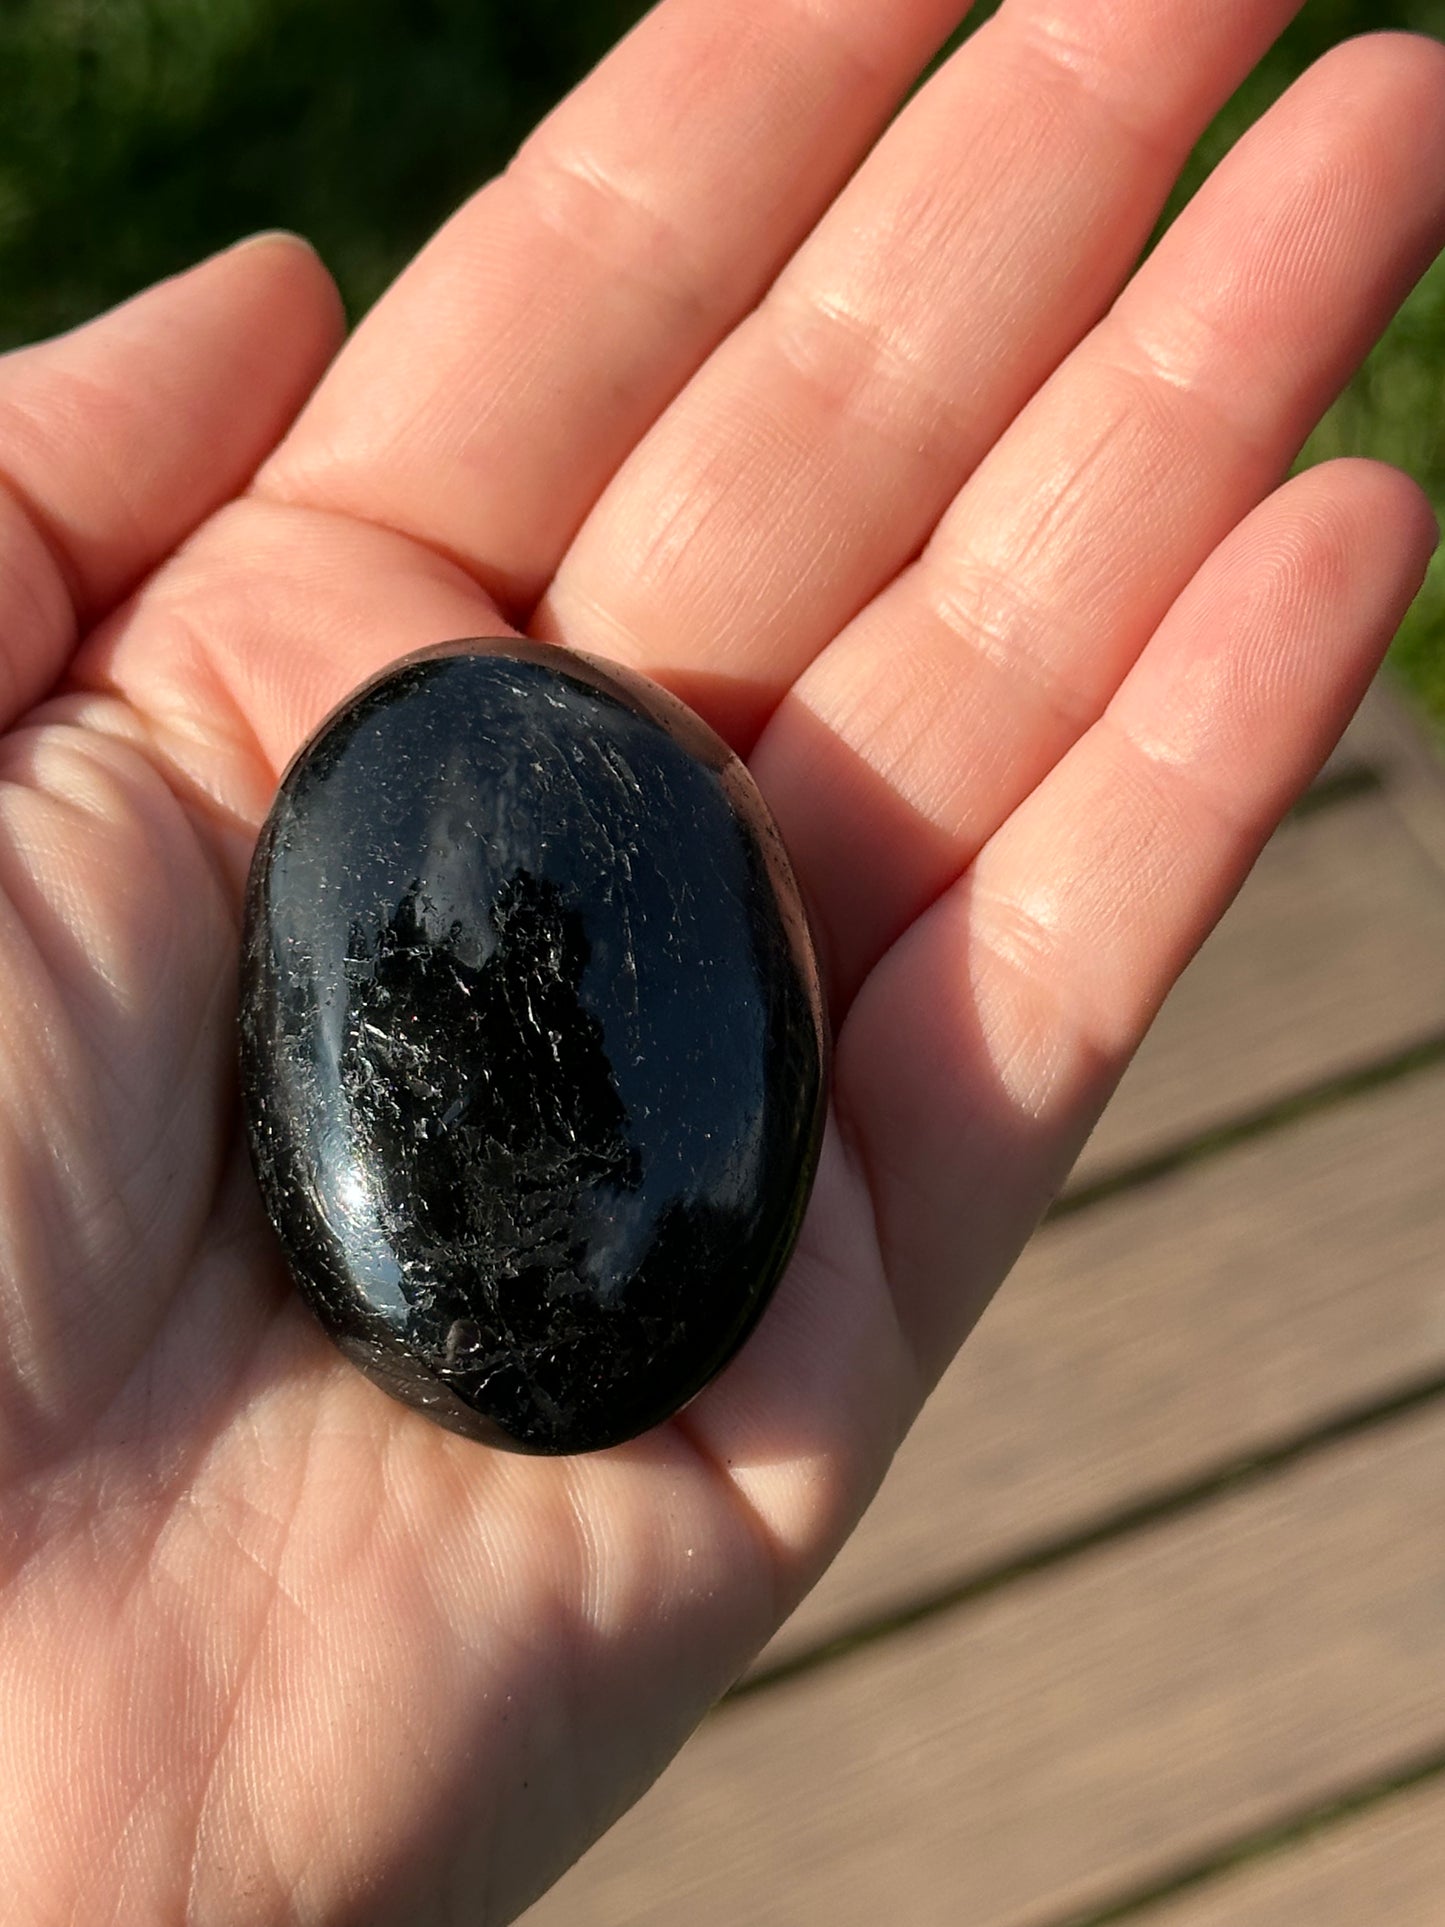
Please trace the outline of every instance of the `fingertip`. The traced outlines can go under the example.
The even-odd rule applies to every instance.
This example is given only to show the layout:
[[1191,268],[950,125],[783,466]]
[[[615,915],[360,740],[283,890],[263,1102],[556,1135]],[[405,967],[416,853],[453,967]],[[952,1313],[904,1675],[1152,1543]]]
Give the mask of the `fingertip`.
[[1322,74],[1330,77],[1342,90],[1353,93],[1365,79],[1395,88],[1422,88],[1425,96],[1415,105],[1420,113],[1445,110],[1445,45],[1429,34],[1396,28],[1385,28],[1348,36],[1324,52],[1301,78],[1305,83]]
[[85,350],[104,337],[128,332],[149,335],[162,325],[174,326],[179,310],[189,322],[209,323],[218,334],[241,335],[253,320],[253,310],[281,303],[290,322],[306,322],[305,335],[327,343],[328,355],[335,352],[347,325],[340,292],[315,247],[303,236],[281,228],[253,233],[149,284],[58,335],[21,346],[10,358],[21,363],[47,351]]
[[1440,514],[1424,486],[1406,471],[1391,464],[1369,459],[1359,459],[1354,464],[1358,469],[1369,471],[1368,485],[1375,489],[1381,504],[1413,538],[1415,543],[1428,559],[1440,545],[1442,531]]
[[1425,488],[1409,473],[1389,463],[1365,457],[1342,457],[1318,464],[1294,479],[1293,490],[1306,489],[1347,524],[1341,533],[1348,544],[1367,543],[1378,553],[1394,551],[1401,569],[1415,567],[1422,578],[1440,545],[1442,532],[1439,512]]
[[337,285],[312,242],[291,230],[275,229],[251,234],[206,258],[170,282],[160,283],[154,293],[186,283],[226,290],[231,299],[284,312],[296,346],[310,346],[313,356],[325,353],[316,376],[343,340],[347,325],[343,301]]
[[243,236],[208,258],[219,259],[238,256],[254,251],[272,249],[298,250],[319,263],[320,257],[312,242],[297,231],[285,228],[261,229]]
[[286,228],[258,231],[241,239],[212,259],[232,263],[244,263],[248,270],[262,270],[288,285],[301,289],[314,301],[328,310],[339,331],[345,327],[344,305],[335,281],[314,244],[305,236]]
[[1398,27],[1386,27],[1349,36],[1322,58],[1355,57],[1342,52],[1347,49],[1362,50],[1383,63],[1394,63],[1423,77],[1430,76],[1437,87],[1445,89],[1445,45],[1432,34]]

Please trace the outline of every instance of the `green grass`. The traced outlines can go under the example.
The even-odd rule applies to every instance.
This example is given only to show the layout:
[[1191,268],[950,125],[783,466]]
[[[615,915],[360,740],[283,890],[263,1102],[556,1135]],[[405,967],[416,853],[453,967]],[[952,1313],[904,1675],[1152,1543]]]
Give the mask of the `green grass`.
[[[635,0],[0,0],[0,346],[54,331],[249,230],[285,225],[310,235],[338,277],[352,314],[359,314],[433,227],[476,182],[497,170],[539,115],[642,11]],[[1306,461],[1348,452],[1391,459],[1419,478],[1445,516],[1445,269],[1434,269],[1306,451]],[[1319,52],[1355,32],[1396,25],[1445,37],[1445,0],[1314,0],[1204,139],[1174,203],[1191,191],[1237,135]],[[1394,651],[1399,669],[1445,735],[1445,563],[1438,563]]]

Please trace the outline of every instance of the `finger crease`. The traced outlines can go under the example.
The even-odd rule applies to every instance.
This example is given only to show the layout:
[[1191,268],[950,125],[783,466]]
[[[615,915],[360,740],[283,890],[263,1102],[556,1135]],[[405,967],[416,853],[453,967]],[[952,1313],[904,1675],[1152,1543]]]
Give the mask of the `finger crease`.
[[[1097,348],[1097,365],[1143,388],[1152,404],[1163,392],[1173,396],[1211,429],[1222,432],[1241,455],[1274,471],[1285,465],[1279,450],[1268,438],[1247,425],[1238,410],[1230,408],[1202,382],[1197,372],[1190,373],[1116,311],[1100,332],[1105,338]],[[1237,368],[1242,358],[1217,323],[1202,311],[1176,300],[1170,304],[1172,313],[1186,315],[1205,339],[1205,354],[1222,365]],[[1117,334],[1123,350],[1118,354],[1107,347],[1107,334]],[[1189,356],[1197,365],[1203,358],[1196,345]]]
[[1014,25],[1022,57],[1044,66],[1052,82],[1059,84],[1141,154],[1161,167],[1175,167],[1186,147],[1174,130],[1181,123],[1169,89],[1156,88],[1154,97],[1172,110],[1163,115],[1154,110],[1146,114],[1126,105],[1113,83],[1118,75],[1150,72],[1150,66],[1140,61],[1137,54],[1110,59],[1076,35],[1067,32],[1057,17],[1036,14],[1031,21]]
[[614,275],[620,271],[676,307],[694,310],[706,307],[703,292],[710,279],[702,263],[694,257],[681,231],[658,214],[640,193],[609,175],[593,156],[530,143],[523,147],[509,169],[509,178],[522,188],[540,219],[569,246],[600,259]]
[[[1000,572],[982,563],[945,567],[924,561],[931,578],[924,601],[931,616],[947,632],[961,641],[975,660],[991,669],[1014,692],[1026,683],[1034,693],[1037,707],[1047,712],[1071,741],[1097,719],[1102,705],[1099,697],[1072,684],[1059,667],[1059,660],[1090,660],[1083,636],[1067,624],[1056,610],[1046,617]],[[1047,654],[1023,642],[1028,635],[1046,636],[1053,646]]]
[[[1198,765],[1190,755],[1174,753],[1163,740],[1153,743],[1125,727],[1107,710],[1098,725],[1113,739],[1122,755],[1134,762],[1137,776],[1148,786],[1158,815],[1176,818],[1184,813],[1185,805],[1206,815],[1231,845],[1236,844],[1246,830],[1244,818],[1230,808],[1224,797],[1202,779]],[[1191,844],[1197,839],[1181,830]]]
[[775,347],[790,370],[821,397],[829,412],[868,426],[915,454],[969,446],[974,425],[954,396],[924,378],[925,356],[907,346],[901,337],[820,291],[780,285],[766,303]]

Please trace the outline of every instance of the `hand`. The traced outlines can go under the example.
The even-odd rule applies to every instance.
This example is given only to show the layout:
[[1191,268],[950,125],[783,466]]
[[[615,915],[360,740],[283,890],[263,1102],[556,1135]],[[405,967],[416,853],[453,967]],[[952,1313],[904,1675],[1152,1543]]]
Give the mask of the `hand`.
[[[839,1547],[929,1387],[1025,1241],[1168,987],[1344,725],[1423,573],[1435,532],[1419,491],[1391,470],[1340,462],[1277,487],[1305,435],[1445,235],[1445,51],[1391,36],[1335,51],[1237,148],[1132,281],[1128,275],[1195,136],[1292,12],[1291,0],[1011,0],[863,155],[959,10],[952,0],[668,0],[431,244],[333,362],[341,320],[322,268],[294,241],[253,242],[0,369],[3,744],[0,748],[0,1330],[0,1659],[8,1829],[0,1878],[22,1921],[508,1920],[641,1790]],[[403,650],[512,624],[645,669],[687,698],[749,756],[815,904],[836,1003],[836,1107],[800,1252],[770,1313],[736,1363],[676,1421],[630,1446],[569,1463],[498,1455],[443,1433],[372,1388],[321,1337],[283,1278],[238,1138],[232,1068],[237,907],[252,840],[285,760],[335,700]]]

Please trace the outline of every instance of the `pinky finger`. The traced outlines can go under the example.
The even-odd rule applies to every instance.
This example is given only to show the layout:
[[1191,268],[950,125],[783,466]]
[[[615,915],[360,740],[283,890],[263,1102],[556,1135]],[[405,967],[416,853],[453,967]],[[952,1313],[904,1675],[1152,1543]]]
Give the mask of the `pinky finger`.
[[1337,741],[1419,586],[1437,537],[1428,503],[1402,474],[1352,460],[1314,469],[1281,488],[1222,544],[1178,601],[1102,716],[997,832],[970,869],[895,945],[868,979],[839,1041],[839,1099],[874,1189],[881,1241],[903,1325],[927,1374],[939,1372],[1059,1185],[1172,983],[1233,898],[1270,832]]

